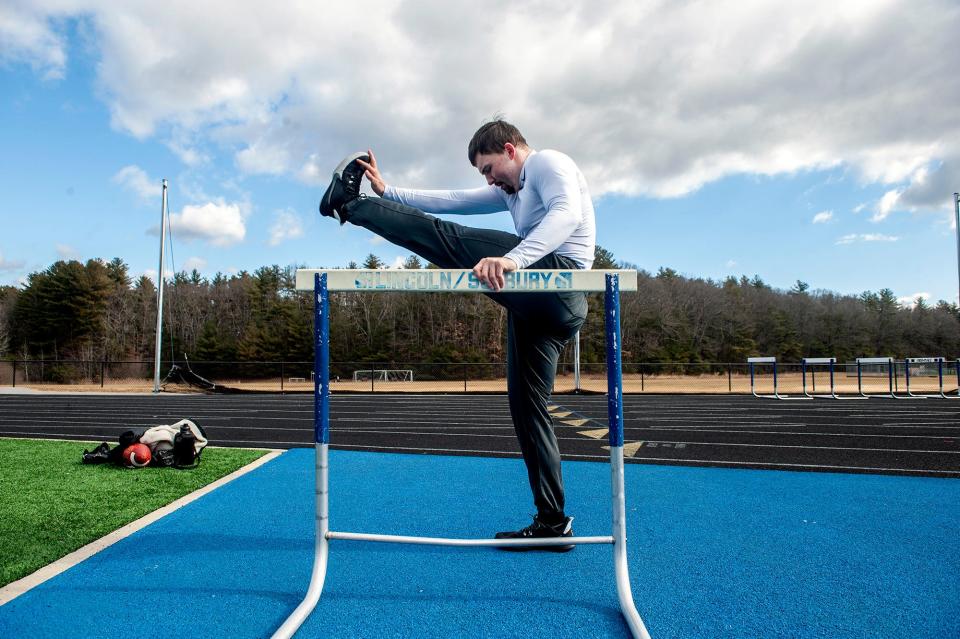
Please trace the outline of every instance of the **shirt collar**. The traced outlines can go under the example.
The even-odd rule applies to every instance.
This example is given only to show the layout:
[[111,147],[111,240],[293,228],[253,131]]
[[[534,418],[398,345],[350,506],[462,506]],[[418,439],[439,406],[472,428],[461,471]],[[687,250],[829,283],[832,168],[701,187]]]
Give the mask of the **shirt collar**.
[[527,163],[531,157],[537,153],[535,150],[531,150],[524,162],[519,177],[519,188],[518,190],[522,189],[525,183]]

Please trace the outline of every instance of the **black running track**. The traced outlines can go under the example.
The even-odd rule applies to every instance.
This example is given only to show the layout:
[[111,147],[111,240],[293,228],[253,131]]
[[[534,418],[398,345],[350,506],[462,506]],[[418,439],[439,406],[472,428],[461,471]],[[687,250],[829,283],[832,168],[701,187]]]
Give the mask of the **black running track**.
[[[624,402],[626,460],[633,463],[923,475],[960,478],[960,401],[939,399],[840,401],[836,400],[782,401],[741,396],[627,395]],[[0,394],[0,436],[75,439],[115,442],[119,432],[189,418],[202,425],[214,445],[280,448],[311,446],[313,441],[313,398],[309,395],[106,395]],[[331,402],[331,448],[390,452],[519,457],[505,395],[368,395],[335,395]],[[554,419],[564,458],[601,461],[609,457],[606,449],[607,403],[603,395],[555,395]]]

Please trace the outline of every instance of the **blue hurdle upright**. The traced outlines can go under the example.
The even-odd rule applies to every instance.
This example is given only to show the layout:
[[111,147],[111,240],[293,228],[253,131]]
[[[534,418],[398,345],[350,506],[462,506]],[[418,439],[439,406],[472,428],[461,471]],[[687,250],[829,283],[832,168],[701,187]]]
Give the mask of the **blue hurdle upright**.
[[524,270],[509,273],[503,293],[519,293],[577,291],[605,291],[609,434],[611,478],[612,534],[607,536],[509,540],[420,537],[331,531],[329,527],[329,472],[328,457],[329,435],[329,291],[490,292],[467,269],[425,270],[297,270],[297,289],[315,291],[315,399],[314,406],[316,506],[314,559],[311,579],[304,599],[272,636],[276,639],[286,639],[293,636],[318,603],[324,583],[329,553],[329,542],[333,539],[447,546],[486,546],[491,547],[587,544],[612,544],[615,579],[621,611],[633,637],[637,639],[649,639],[649,634],[635,606],[630,586],[626,548],[626,517],[624,487],[622,372],[620,329],[620,290],[637,290],[637,272],[629,270],[594,271]]

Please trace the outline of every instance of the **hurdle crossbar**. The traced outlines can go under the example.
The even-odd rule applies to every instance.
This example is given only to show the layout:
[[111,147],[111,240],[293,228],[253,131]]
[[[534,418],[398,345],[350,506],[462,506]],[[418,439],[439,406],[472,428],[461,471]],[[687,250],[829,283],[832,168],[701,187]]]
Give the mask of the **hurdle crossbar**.
[[[464,269],[430,270],[365,271],[357,270],[297,270],[297,290],[313,290],[315,297],[315,317],[314,336],[316,344],[314,406],[316,506],[314,562],[310,581],[305,597],[273,635],[274,639],[287,639],[293,636],[314,609],[321,595],[329,556],[329,542],[336,539],[345,540],[449,546],[485,546],[502,547],[592,544],[611,544],[613,548],[614,572],[621,611],[634,639],[649,639],[649,635],[634,603],[629,581],[626,548],[626,514],[624,488],[622,373],[619,299],[621,290],[636,290],[637,271],[517,271],[510,274],[513,284],[503,289],[503,293],[578,291],[604,291],[608,373],[608,409],[611,476],[612,535],[603,536],[508,540],[419,537],[331,531],[329,527],[329,291],[345,291],[492,292],[477,281],[471,286],[472,272]],[[429,273],[431,277],[420,277],[421,273]]]
[[[845,396],[837,394],[835,383],[835,372],[836,358],[832,357],[818,357],[816,358],[802,358],[801,362],[802,370],[802,381],[803,393],[806,397],[815,398],[822,398],[840,400],[862,400],[868,398],[860,396]],[[812,394],[807,391],[807,377],[808,367],[815,365],[827,365],[829,372],[829,393],[824,395]],[[816,392],[814,377],[813,382],[814,386],[813,391]],[[811,375],[815,374],[811,370]]]
[[[813,398],[809,396],[802,396],[798,397],[788,395],[780,394],[778,388],[777,365],[776,357],[768,356],[758,356],[756,357],[748,357],[747,361],[749,368],[751,392],[756,398],[763,398],[783,400],[808,400]],[[755,379],[755,364],[771,364],[773,373],[773,393],[768,395],[758,394],[756,390]]]
[[[312,290],[314,278],[317,274],[327,274],[327,290],[331,292],[383,292],[387,291],[489,293],[494,292],[480,281],[470,269],[377,269],[373,270],[339,269],[298,269],[296,273],[296,290]],[[505,285],[499,293],[536,292],[604,292],[606,275],[618,275],[620,283],[620,292],[637,291],[637,272],[632,270],[560,270],[556,269],[534,270],[527,269],[504,273]]]

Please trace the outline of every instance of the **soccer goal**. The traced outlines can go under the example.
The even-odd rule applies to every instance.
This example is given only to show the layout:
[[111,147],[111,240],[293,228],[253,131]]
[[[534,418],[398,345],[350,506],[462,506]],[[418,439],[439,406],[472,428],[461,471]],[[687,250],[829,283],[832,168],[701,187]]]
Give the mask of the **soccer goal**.
[[409,369],[362,369],[353,371],[352,378],[354,382],[374,381],[391,382],[413,382],[413,370]]

